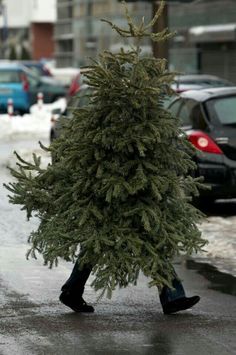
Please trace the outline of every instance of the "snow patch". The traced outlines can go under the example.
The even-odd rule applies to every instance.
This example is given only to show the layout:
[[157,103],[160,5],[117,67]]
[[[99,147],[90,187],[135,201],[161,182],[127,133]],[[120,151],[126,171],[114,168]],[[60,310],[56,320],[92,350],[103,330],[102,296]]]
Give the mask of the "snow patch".
[[208,241],[208,244],[204,248],[205,252],[197,254],[197,257],[199,260],[204,262],[208,261],[212,263],[222,271],[231,273],[236,277],[236,237],[235,239],[236,231],[236,216],[226,218],[218,217],[209,217],[203,221],[199,227],[202,233],[202,237]]
[[58,100],[51,104],[45,104],[40,108],[37,104],[33,105],[30,109],[30,114],[26,114],[22,116],[14,116],[10,117],[8,114],[0,115],[0,138],[1,142],[5,141],[5,142],[14,140],[33,138],[44,138],[49,136],[50,129],[51,125],[51,114],[52,110],[58,108],[63,111],[66,107],[66,99],[63,98]]

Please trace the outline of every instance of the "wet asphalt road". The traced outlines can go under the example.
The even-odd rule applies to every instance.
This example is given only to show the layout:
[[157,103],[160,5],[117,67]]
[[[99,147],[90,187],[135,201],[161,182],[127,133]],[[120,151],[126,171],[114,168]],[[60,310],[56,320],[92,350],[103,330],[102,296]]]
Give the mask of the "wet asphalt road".
[[[185,288],[188,295],[200,294],[201,302],[191,310],[174,315],[168,316],[163,315],[160,305],[157,290],[147,288],[147,278],[141,277],[137,286],[121,290],[117,290],[111,300],[104,298],[97,303],[97,296],[90,287],[89,281],[85,293],[86,300],[94,305],[97,311],[93,314],[75,314],[58,302],[60,287],[69,275],[72,265],[62,261],[57,269],[50,270],[43,266],[42,259],[25,261],[25,254],[27,250],[26,237],[32,228],[37,228],[37,221],[33,220],[27,224],[25,220],[25,214],[16,206],[9,205],[1,183],[9,179],[4,167],[0,166],[1,170],[0,179],[0,355],[44,355],[77,354],[82,355],[111,354],[209,355],[231,355],[236,353],[236,279],[228,274],[219,273],[214,267],[204,264],[198,264],[191,260],[180,259],[175,266],[184,283]],[[227,209],[225,204],[212,207],[208,213],[218,215]],[[234,202],[231,211],[235,207]]]
[[[186,262],[177,265],[178,272],[185,280],[184,285],[189,294],[199,294],[202,301],[191,310],[174,315],[166,316],[162,314],[156,290],[147,288],[146,279],[141,277],[139,285],[115,292],[112,300],[102,299],[96,306],[96,296],[88,285],[86,289],[86,299],[95,305],[97,311],[93,314],[75,314],[57,301],[58,291],[55,287],[56,284],[60,285],[63,272],[59,269],[52,272],[53,283],[47,275],[40,287],[36,287],[38,291],[37,297],[34,296],[32,272],[28,271],[28,289],[21,289],[17,287],[27,275],[18,275],[18,280],[14,288],[4,280],[0,280],[0,328],[1,332],[0,343],[0,355],[25,354],[92,354],[140,354],[181,355],[185,354],[218,355],[235,354],[236,324],[235,318],[236,308],[236,300],[235,296],[210,289],[215,284],[208,281],[195,271],[186,269]],[[236,291],[235,278],[234,281],[234,292]],[[32,270],[32,264],[27,267]]]

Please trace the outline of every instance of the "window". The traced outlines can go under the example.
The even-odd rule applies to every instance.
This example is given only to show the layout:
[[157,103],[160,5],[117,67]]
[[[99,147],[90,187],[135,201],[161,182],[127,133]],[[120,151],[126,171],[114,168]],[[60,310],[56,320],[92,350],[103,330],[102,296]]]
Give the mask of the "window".
[[178,116],[179,109],[181,104],[182,104],[182,100],[180,99],[177,100],[173,102],[175,103],[172,103],[170,107],[168,108],[174,116]]
[[15,70],[1,70],[0,73],[0,83],[17,83],[21,82],[19,74],[19,72]]
[[209,100],[206,105],[209,111],[210,117],[211,117],[216,120],[220,123],[224,125],[232,125],[232,124],[236,125],[236,96],[232,96],[228,97],[225,97]]
[[170,106],[169,110],[173,113],[172,114],[180,118],[182,127],[191,127],[196,129],[200,129],[204,130],[206,128],[207,124],[205,119],[201,108],[200,103],[191,99],[181,99],[181,98],[177,100]]
[[179,114],[182,124],[183,127],[191,127],[194,129],[198,129],[205,130],[207,126],[207,124],[202,111],[200,103],[191,99],[184,99]]
[[39,83],[39,77],[28,74],[30,73],[25,73],[28,81],[31,87],[34,87],[38,85]]
[[183,126],[192,126],[192,124],[191,113],[194,106],[195,104],[196,106],[196,102],[191,100],[182,100],[182,104],[178,115],[181,120],[182,127]]

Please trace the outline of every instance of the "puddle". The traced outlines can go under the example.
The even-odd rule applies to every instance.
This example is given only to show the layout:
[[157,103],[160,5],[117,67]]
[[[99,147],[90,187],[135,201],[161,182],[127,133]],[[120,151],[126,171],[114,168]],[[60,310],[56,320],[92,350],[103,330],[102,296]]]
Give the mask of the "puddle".
[[210,282],[208,287],[213,290],[220,291],[220,292],[236,296],[236,277],[233,276],[227,273],[225,273],[220,271],[215,267],[209,264],[205,263],[199,263],[193,260],[190,259],[186,261],[186,265],[187,269],[193,270],[197,270],[196,271]]

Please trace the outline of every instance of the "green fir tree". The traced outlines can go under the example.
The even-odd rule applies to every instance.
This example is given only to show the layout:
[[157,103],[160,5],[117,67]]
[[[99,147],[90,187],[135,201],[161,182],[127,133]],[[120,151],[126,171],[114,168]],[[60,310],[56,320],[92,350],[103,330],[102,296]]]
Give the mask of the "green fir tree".
[[73,118],[65,120],[61,135],[48,148],[42,147],[50,152],[54,159],[46,168],[41,167],[40,157],[33,155],[33,163],[25,161],[18,155],[18,168],[10,170],[16,181],[5,186],[11,191],[10,203],[22,205],[29,219],[34,213],[41,220],[38,230],[32,232],[29,238],[32,247],[28,254],[36,257],[37,252],[42,254],[46,264],[52,267],[61,258],[68,261],[75,261],[78,255],[78,251],[82,246],[84,253],[81,262],[95,264],[93,285],[95,289],[102,289],[109,297],[116,286],[125,287],[131,283],[136,284],[140,270],[151,279],[150,286],[170,285],[173,274],[171,263],[174,257],[182,253],[190,254],[198,251],[205,245],[196,224],[201,219],[201,213],[191,205],[190,194],[197,195],[199,181],[191,177],[195,165],[191,157],[194,150],[179,126],[179,120],[163,107],[164,99],[173,93],[169,86],[173,80],[173,74],[168,72],[166,60],[142,56],[140,50],[141,39],[148,36],[154,41],[166,40],[172,35],[166,30],[160,33],[151,33],[153,22],[158,20],[163,7],[163,3],[152,22],[146,25],[143,20],[139,26],[135,25],[126,8],[127,28],[123,29],[107,21],[121,36],[134,38],[137,45],[126,52],[121,49],[116,55],[106,51],[101,54],[98,61],[94,61],[87,71],[87,83],[91,89],[89,96],[89,102],[84,108],[74,109]]

